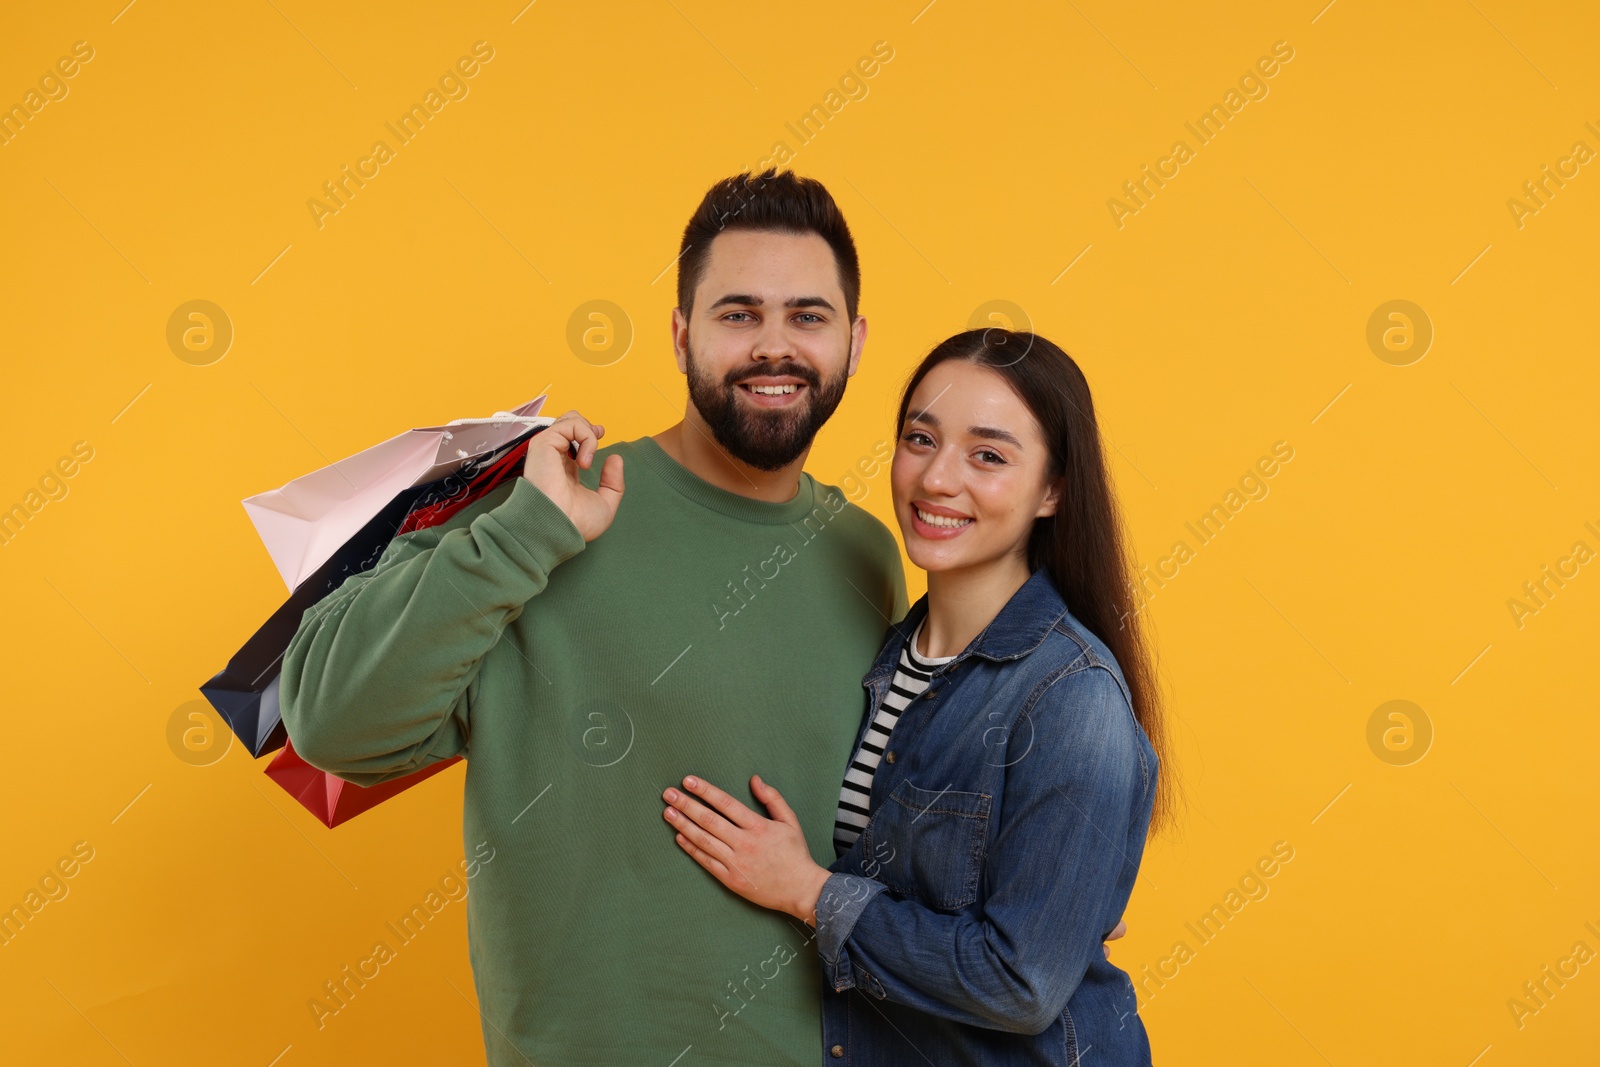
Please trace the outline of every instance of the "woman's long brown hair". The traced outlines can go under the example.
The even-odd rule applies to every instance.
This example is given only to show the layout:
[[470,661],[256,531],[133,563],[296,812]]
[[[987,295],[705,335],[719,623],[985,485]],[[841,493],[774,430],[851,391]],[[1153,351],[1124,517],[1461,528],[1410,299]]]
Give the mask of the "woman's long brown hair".
[[939,343],[912,373],[902,394],[895,428],[902,435],[910,397],[927,373],[942,362],[959,358],[1000,373],[1033,413],[1050,448],[1050,480],[1065,479],[1055,515],[1036,519],[1027,548],[1029,569],[1045,567],[1071,613],[1110,649],[1128,686],[1134,715],[1160,759],[1151,823],[1152,834],[1171,825],[1175,800],[1169,738],[1152,645],[1135,597],[1134,567],[1121,513],[1111,487],[1088,383],[1076,362],[1058,346],[1035,333],[994,328],[969,330]]

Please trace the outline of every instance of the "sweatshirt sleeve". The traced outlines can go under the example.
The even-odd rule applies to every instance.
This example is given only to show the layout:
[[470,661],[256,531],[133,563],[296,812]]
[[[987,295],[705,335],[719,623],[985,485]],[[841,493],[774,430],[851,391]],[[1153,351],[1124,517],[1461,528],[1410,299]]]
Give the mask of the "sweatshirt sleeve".
[[888,588],[890,607],[887,617],[891,624],[902,620],[909,610],[907,585],[899,543],[886,526],[874,520],[880,533],[878,549]]
[[902,620],[908,612],[909,606],[906,580],[898,546],[893,540],[891,535],[890,553],[888,564],[893,590],[893,607],[889,618],[895,622]]
[[416,771],[466,751],[482,662],[503,631],[546,586],[551,570],[586,547],[581,534],[555,503],[523,477],[517,477],[502,501],[470,518],[407,534],[393,541],[373,568],[351,578],[306,611],[282,661],[280,698],[282,717],[295,749],[309,764],[358,785],[369,786]]

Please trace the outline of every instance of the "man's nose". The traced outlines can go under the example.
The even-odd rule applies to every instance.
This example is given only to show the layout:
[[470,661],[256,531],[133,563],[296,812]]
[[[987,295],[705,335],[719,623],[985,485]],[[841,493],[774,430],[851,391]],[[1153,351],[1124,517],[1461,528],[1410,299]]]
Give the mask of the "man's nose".
[[784,322],[780,319],[769,319],[762,327],[755,340],[752,350],[752,357],[757,359],[782,360],[794,356],[795,349]]

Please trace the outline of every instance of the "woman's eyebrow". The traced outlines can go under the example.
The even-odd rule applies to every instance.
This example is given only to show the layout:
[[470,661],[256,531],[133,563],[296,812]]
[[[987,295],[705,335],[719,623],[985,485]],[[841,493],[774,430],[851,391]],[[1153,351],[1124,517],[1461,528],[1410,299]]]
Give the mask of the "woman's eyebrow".
[[[978,426],[970,426],[967,431],[969,435],[981,438],[1006,442],[1020,449],[1024,447],[1022,442],[1013,434],[1001,428]],[[939,419],[926,409],[911,413],[908,417],[908,421],[922,422],[935,428],[940,427]]]
[[978,437],[1006,442],[1020,449],[1024,446],[1017,437],[1008,431],[998,428],[973,426],[968,428],[968,433]]

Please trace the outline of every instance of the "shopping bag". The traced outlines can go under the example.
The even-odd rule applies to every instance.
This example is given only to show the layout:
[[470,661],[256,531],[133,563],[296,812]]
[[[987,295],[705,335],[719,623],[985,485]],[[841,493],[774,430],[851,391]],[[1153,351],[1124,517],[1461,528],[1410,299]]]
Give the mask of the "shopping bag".
[[359,786],[322,771],[305,762],[295,751],[291,742],[287,742],[266,769],[266,773],[328,827],[332,828],[459,762],[459,756],[436,762],[417,772],[373,786]]
[[[459,762],[463,758],[455,755],[407,775],[369,787],[355,785],[309,765],[293,749],[292,743],[285,734],[283,749],[264,771],[325,824],[331,828]],[[512,478],[520,476],[525,466],[528,442],[552,420],[537,420],[541,423],[493,456],[449,493],[426,494],[414,502],[393,536],[440,525],[462,509]],[[335,576],[341,584],[345,576]]]
[[329,466],[292,480],[280,488],[246,498],[243,504],[285,582],[292,591],[299,586],[402,490],[443,478],[467,462],[497,450],[522,433],[526,425],[518,420],[537,416],[546,398],[544,394],[508,412],[486,419],[458,419],[441,426],[415,428]]
[[459,461],[458,469],[435,481],[401,490],[295,588],[282,606],[261,626],[220,671],[199,688],[253,757],[281,748],[286,741],[278,699],[279,674],[282,659],[306,610],[337,589],[346,579],[374,567],[389,543],[403,532],[433,526],[521,470],[528,439],[553,420],[518,415],[523,432],[493,452]]

